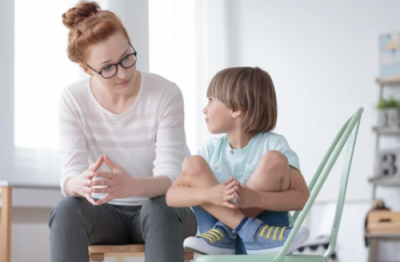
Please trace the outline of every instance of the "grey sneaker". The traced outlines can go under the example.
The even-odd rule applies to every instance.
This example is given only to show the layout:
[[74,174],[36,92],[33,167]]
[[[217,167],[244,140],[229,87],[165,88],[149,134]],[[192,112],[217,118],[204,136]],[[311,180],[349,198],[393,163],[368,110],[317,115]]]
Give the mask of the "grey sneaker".
[[221,222],[217,222],[213,228],[206,232],[198,236],[186,238],[184,241],[184,248],[190,250],[197,253],[209,255],[216,255],[225,254],[223,255],[235,254],[235,250],[236,246],[235,244],[236,240],[236,234],[232,233],[232,230]]
[[[243,226],[238,233],[241,238],[242,238],[244,246],[246,250],[247,254],[255,254],[278,253],[282,248],[292,230],[292,227],[281,227],[269,226],[265,224],[260,220],[252,218],[250,218]],[[301,227],[297,233],[294,239],[289,248],[288,253],[291,253],[297,250],[307,239],[309,235],[309,230],[305,227]]]

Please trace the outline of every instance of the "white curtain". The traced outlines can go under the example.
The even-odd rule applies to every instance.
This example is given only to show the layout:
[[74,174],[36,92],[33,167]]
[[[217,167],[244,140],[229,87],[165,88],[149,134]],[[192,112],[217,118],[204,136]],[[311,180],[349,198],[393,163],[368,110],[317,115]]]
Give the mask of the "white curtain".
[[212,137],[209,133],[204,122],[204,116],[202,111],[207,102],[206,93],[207,87],[212,77],[220,70],[228,66],[228,21],[226,17],[226,10],[227,4],[226,0],[217,1],[205,0],[172,0],[168,1],[158,0],[149,0],[149,28],[150,50],[150,71],[161,75],[174,82],[179,86],[183,93],[185,105],[185,127],[188,146],[193,154]]
[[58,137],[58,130],[57,107],[60,90],[83,76],[78,66],[70,62],[66,54],[68,29],[62,23],[61,14],[73,6],[77,1],[51,1],[47,0],[37,1],[15,0],[15,47],[14,60],[15,66],[14,105],[15,113],[14,117],[15,173],[11,180],[20,182],[33,181],[56,183],[59,164],[57,151],[59,142]]

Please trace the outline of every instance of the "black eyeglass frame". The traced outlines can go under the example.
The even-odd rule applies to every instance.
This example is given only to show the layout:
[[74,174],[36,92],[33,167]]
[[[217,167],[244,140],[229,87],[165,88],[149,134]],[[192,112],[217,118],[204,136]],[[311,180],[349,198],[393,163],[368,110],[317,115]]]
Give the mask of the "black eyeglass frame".
[[[102,73],[105,69],[98,71],[92,68],[90,65],[86,64],[91,70],[100,75],[105,79],[109,79],[113,77],[117,74],[118,70],[118,66],[119,64],[122,68],[127,69],[132,67],[136,65],[137,61],[137,53],[136,51],[131,44],[130,42],[129,44],[131,48],[132,48],[133,52],[132,54],[129,54],[123,58],[119,62],[115,64],[111,64],[106,67],[116,66],[116,70],[115,72],[112,76],[108,77],[104,77],[102,74]],[[135,57],[135,61],[134,64],[128,67],[126,67],[122,65],[122,61],[128,57],[130,56],[134,56]]]

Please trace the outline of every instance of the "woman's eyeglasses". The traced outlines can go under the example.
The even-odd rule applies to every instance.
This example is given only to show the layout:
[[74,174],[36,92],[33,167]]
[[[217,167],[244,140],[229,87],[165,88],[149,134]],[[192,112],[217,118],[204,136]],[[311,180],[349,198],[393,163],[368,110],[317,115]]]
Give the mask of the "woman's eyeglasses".
[[137,53],[130,43],[130,45],[133,51],[133,53],[129,54],[126,56],[119,62],[115,64],[109,65],[101,71],[97,71],[87,64],[86,64],[90,69],[99,74],[105,79],[109,79],[113,77],[117,74],[118,70],[118,65],[121,65],[122,68],[127,69],[132,67],[136,64],[137,60]]

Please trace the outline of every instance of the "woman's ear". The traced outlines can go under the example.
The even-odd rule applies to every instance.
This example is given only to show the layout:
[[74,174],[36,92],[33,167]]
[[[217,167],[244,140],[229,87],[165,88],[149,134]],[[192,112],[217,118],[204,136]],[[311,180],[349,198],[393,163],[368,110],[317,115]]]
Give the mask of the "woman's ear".
[[237,119],[235,118],[239,118],[242,114],[242,110],[238,110],[240,109],[236,110],[232,109],[230,111],[232,118]]
[[79,65],[83,70],[84,72],[90,76],[93,76],[93,72],[84,64],[80,63]]

